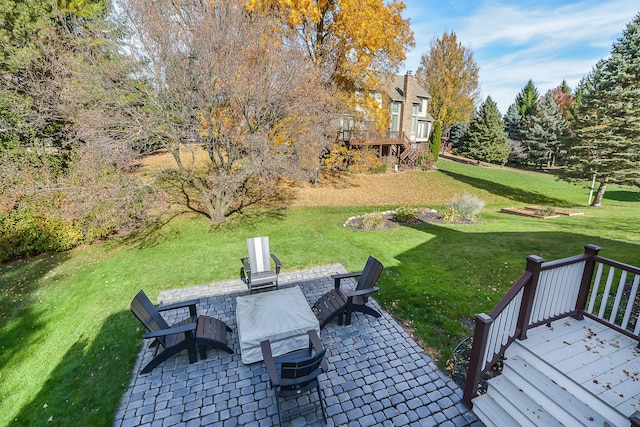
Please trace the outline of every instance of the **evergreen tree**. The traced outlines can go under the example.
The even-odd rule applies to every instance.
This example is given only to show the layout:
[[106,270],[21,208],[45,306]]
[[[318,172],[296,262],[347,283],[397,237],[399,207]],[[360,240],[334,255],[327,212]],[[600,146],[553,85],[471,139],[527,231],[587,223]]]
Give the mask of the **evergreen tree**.
[[576,118],[578,109],[582,106],[585,93],[594,91],[595,80],[599,77],[602,67],[604,64],[604,60],[600,60],[588,74],[580,80],[574,92],[574,97],[573,102],[570,108],[570,113],[572,118],[575,119]]
[[567,128],[567,124],[563,117],[560,109],[557,105],[551,92],[548,92],[545,96],[540,99],[536,105],[532,115],[524,120],[522,141],[527,150],[529,160],[541,169],[543,165],[550,166],[554,164],[560,150],[560,142],[565,135]]
[[522,134],[521,129],[522,121],[522,117],[519,112],[515,103],[512,103],[509,107],[503,119],[505,126],[505,130],[509,139],[520,141],[522,140]]
[[509,150],[509,162],[519,164],[525,162],[528,158],[526,149],[522,143],[522,125],[523,119],[518,111],[515,103],[512,103],[503,118],[506,132],[507,133]]
[[458,149],[462,144],[463,139],[466,134],[468,130],[468,124],[464,122],[459,122],[452,126],[450,131],[449,138],[450,145],[452,149]]
[[476,118],[471,121],[468,131],[459,150],[460,154],[476,160],[497,163],[504,163],[508,159],[509,153],[509,148],[507,144],[507,135],[504,129],[504,124],[499,111],[495,102],[488,96],[485,102],[481,105]]
[[433,133],[431,135],[429,141],[429,152],[432,154],[434,161],[437,161],[439,157],[441,147],[442,135],[442,126],[440,122],[436,122]]
[[570,141],[568,164],[564,177],[568,180],[590,180],[594,177],[598,184],[598,189],[592,205],[600,206],[608,184],[613,183],[640,186],[640,13],[627,26],[621,38],[613,44],[610,57],[597,65],[582,86],[582,103],[577,112],[577,119],[571,124],[575,135]]
[[539,98],[539,94],[537,89],[533,83],[531,79],[530,79],[517,96],[515,101],[516,107],[522,118],[526,118],[532,114],[537,102]]

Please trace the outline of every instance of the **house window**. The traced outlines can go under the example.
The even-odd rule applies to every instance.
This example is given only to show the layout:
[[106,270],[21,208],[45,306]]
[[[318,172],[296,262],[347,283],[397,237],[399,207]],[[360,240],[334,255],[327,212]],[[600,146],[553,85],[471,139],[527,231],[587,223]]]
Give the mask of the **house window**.
[[414,104],[413,106],[412,104],[412,109],[411,128],[411,134],[416,134],[417,126],[417,121],[418,105]]
[[398,131],[399,129],[399,118],[400,104],[395,102],[394,101],[391,105],[391,123],[390,130],[393,131]]

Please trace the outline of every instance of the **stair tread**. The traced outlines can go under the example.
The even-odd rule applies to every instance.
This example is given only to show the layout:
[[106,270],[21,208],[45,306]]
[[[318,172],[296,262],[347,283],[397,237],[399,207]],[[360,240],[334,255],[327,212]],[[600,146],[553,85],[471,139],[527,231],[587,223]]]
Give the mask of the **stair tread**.
[[573,419],[581,423],[589,423],[593,425],[604,425],[611,422],[594,407],[584,402],[560,384],[556,383],[535,367],[520,357],[512,357],[504,361],[505,368],[503,373],[514,385],[528,393],[534,395],[533,398],[542,403],[557,418],[563,420]]
[[489,385],[488,394],[516,420],[517,425],[548,426],[556,426],[560,427],[566,425],[559,421],[536,401],[535,401],[521,389],[510,381],[510,379],[501,374],[501,376],[493,378],[488,381]]
[[[628,414],[626,415],[607,401],[600,398],[601,396],[594,394],[590,386],[594,384],[587,384],[587,387],[550,365],[517,340],[509,349],[505,363],[512,363],[507,360],[518,358],[525,361],[534,369],[539,372],[536,377],[532,374],[527,376],[535,380],[537,377],[554,378],[553,383],[579,399],[590,410],[586,416],[596,419],[604,418],[611,426],[628,426]],[[517,370],[522,369],[518,366]],[[509,368],[507,367],[507,375]]]
[[474,399],[473,400],[473,404],[474,412],[487,427],[515,426],[517,423],[512,416],[490,396],[485,394]]

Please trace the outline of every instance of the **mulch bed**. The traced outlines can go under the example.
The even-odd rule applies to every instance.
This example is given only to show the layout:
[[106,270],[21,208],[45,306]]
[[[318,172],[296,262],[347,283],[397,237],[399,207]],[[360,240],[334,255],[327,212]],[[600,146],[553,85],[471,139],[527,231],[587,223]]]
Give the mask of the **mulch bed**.
[[[463,390],[465,386],[466,376],[472,348],[472,337],[468,337],[460,343],[454,351],[453,356],[447,361],[446,366],[447,373],[456,384]],[[483,375],[483,376],[478,387],[478,394],[486,394],[488,383],[486,382],[490,379],[500,375],[502,373],[503,363],[502,359],[499,359],[493,367]]]
[[[434,210],[426,208],[423,208],[418,210],[416,217],[404,221],[400,221],[395,218],[395,211],[388,211],[380,213],[384,216],[380,229],[388,229],[396,227],[398,225],[403,225],[408,226],[426,223],[457,224],[471,224],[474,222],[465,220],[457,221],[448,221],[444,220],[443,214]],[[346,227],[360,230],[365,229],[363,222],[364,215],[349,218],[344,225]]]

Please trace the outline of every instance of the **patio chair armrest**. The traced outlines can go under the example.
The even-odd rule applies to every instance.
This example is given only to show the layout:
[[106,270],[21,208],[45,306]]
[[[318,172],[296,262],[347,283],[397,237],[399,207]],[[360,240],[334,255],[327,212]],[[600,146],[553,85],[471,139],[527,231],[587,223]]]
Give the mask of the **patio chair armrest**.
[[174,334],[182,333],[196,330],[197,323],[189,323],[184,325],[156,331],[154,331],[143,334],[143,338],[147,339],[150,338],[156,338]]
[[358,277],[362,275],[362,272],[355,272],[353,273],[348,273],[331,275],[331,276],[334,280],[334,285],[335,289],[339,289],[341,280],[344,279],[350,278],[354,278]]
[[277,256],[275,254],[271,253],[270,255],[274,262],[276,267],[276,273],[278,274],[281,268],[281,263]]
[[[317,353],[321,352],[324,348],[321,342],[316,330],[309,330],[308,333],[310,341],[310,347],[312,346]],[[325,356],[321,363],[321,367],[324,373],[328,370],[328,364]]]
[[373,293],[379,291],[379,288],[375,287],[372,288],[359,290],[344,289],[346,290],[342,291],[347,298],[351,298],[355,296],[361,296]]
[[273,387],[279,385],[279,378],[272,353],[270,342],[269,340],[264,340],[260,342],[260,345],[262,353],[265,364],[272,386]]
[[161,305],[157,307],[159,312],[187,307],[188,307],[191,316],[196,316],[197,318],[197,313],[196,304],[199,303],[199,300],[195,299],[194,300],[184,301],[165,305]]
[[245,272],[249,273],[250,275],[250,265],[249,258],[247,257],[243,257],[245,258],[241,258],[242,263],[245,270]]

